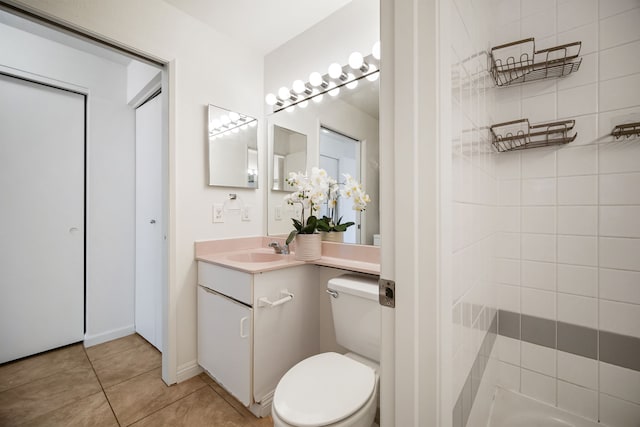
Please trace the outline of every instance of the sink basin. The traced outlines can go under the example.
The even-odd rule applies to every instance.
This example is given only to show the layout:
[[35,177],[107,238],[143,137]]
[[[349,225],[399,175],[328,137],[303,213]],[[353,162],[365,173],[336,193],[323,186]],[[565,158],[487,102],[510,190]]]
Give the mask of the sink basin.
[[254,263],[261,263],[277,261],[283,260],[285,256],[280,254],[273,253],[255,252],[247,252],[238,254],[230,255],[226,257],[228,260],[237,262]]

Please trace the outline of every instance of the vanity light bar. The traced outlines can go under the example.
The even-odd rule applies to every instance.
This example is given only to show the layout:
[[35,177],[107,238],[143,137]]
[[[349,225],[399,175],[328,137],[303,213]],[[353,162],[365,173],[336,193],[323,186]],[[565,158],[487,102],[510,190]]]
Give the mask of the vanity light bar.
[[224,124],[214,128],[209,134],[209,138],[216,138],[222,136],[226,136],[232,133],[236,133],[241,130],[245,130],[250,127],[255,127],[257,124],[257,119],[253,118],[252,117],[250,121],[248,116],[241,115],[236,121],[228,122],[226,125]]
[[337,96],[342,86],[353,89],[357,86],[359,79],[366,78],[370,81],[375,81],[379,76],[380,42],[376,42],[373,47],[372,54],[365,57],[359,52],[353,52],[349,57],[348,66],[342,66],[338,63],[332,63],[328,68],[328,72],[323,75],[317,72],[312,72],[307,83],[300,80],[293,81],[292,89],[283,86],[278,91],[277,95],[270,93],[266,95],[265,100],[267,104],[274,107],[273,112],[277,112],[282,110],[293,111],[296,105],[304,109],[307,105],[309,100],[320,102],[326,92],[331,96]]

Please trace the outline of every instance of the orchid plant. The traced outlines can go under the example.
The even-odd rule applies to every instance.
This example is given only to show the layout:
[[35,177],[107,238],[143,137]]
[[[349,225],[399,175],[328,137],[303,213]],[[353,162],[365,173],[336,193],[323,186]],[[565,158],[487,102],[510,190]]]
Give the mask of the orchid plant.
[[[286,181],[295,191],[287,195],[284,200],[290,205],[301,204],[301,220],[293,218],[294,229],[287,238],[286,243],[290,244],[298,234],[313,234],[319,231],[345,231],[353,222],[341,224],[341,218],[337,219],[337,202],[339,197],[354,199],[352,209],[363,212],[370,201],[369,197],[363,190],[361,184],[348,174],[343,174],[345,181],[341,184],[328,175],[324,169],[313,167],[310,176],[305,173],[290,173]],[[327,202],[330,216],[319,220],[316,216],[324,202]]]

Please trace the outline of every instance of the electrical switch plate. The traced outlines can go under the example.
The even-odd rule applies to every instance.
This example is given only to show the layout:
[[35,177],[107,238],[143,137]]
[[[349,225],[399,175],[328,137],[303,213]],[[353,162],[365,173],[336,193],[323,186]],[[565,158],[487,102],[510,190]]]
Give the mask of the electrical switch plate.
[[275,209],[275,220],[277,221],[281,221],[282,219],[282,206],[276,206]]
[[242,221],[250,221],[250,210],[248,206],[241,208],[241,217]]
[[213,207],[213,223],[223,223],[224,221],[224,205],[222,204],[214,204]]

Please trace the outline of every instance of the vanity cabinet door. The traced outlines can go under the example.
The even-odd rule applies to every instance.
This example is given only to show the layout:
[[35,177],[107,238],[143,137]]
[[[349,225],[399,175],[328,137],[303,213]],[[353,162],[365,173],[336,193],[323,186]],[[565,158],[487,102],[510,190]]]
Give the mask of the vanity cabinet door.
[[251,354],[252,332],[252,308],[232,300],[202,286],[198,286],[198,362],[212,377],[235,397],[247,407],[251,402]]

